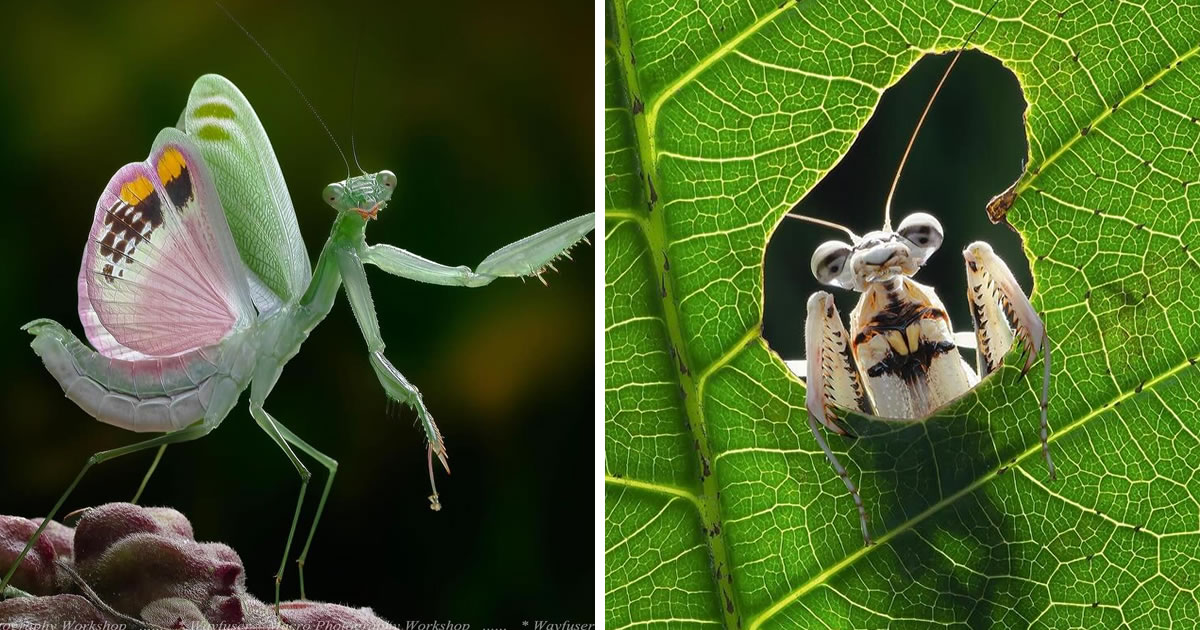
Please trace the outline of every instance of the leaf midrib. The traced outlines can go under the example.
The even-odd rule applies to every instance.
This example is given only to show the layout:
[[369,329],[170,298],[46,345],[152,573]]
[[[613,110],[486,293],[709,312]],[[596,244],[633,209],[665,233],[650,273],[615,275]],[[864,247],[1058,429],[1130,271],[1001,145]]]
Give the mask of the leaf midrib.
[[[1008,468],[1016,466],[1041,452],[1040,442],[1028,448],[1007,464],[996,467],[970,484],[880,536],[872,546],[860,548],[824,570],[784,596],[750,620],[746,627],[755,630],[777,613],[887,542],[912,528],[952,503],[982,487]],[[761,18],[710,53],[665,87],[647,105],[644,115],[644,127],[639,127],[636,141],[648,182],[657,176],[656,128],[659,113],[663,105],[685,86],[737,48],[744,41],[796,4],[796,0],[789,0]],[[1106,403],[1091,410],[1048,438],[1054,442],[1072,433],[1094,418],[1143,391],[1149,390],[1200,360],[1198,356],[1188,359],[1132,389],[1123,391]],[[1200,44],[1179,56],[1122,98],[1115,107],[1105,107],[1086,127],[1093,129],[1188,59],[1200,53]],[[747,340],[757,335],[757,327],[752,327],[739,341],[708,365],[700,369],[691,391],[701,401],[705,383],[745,349]],[[1084,134],[1076,133],[1045,159],[1036,172],[1028,170],[1016,189],[1019,194],[1032,186],[1033,182],[1059,158],[1068,153]],[[699,496],[674,488],[616,478],[606,477],[606,482],[616,485],[630,485],[690,500],[701,512],[709,493]],[[663,229],[661,214],[647,218],[636,212],[606,209],[607,217],[632,220],[650,241],[650,232]],[[687,347],[679,337],[679,322],[677,310],[664,306],[663,316],[678,352],[686,352]],[[613,7],[622,14],[617,26],[623,38],[628,39],[628,31],[624,19],[624,7],[620,0],[613,0]],[[704,423],[701,406],[692,421],[694,431],[699,426],[700,440],[708,446],[703,434]],[[709,459],[714,472],[709,479],[715,479],[716,459]],[[655,265],[655,272],[661,281],[663,272]],[[715,553],[716,541],[710,541],[710,549]],[[637,73],[630,73],[635,83]],[[664,304],[672,304],[672,300],[664,300]]]
[[[722,581],[718,576],[722,568],[731,576],[730,553],[723,530],[715,471],[697,384],[682,371],[673,366],[684,403],[685,425],[692,434],[701,470],[701,491],[692,503],[696,508],[709,552],[712,583],[724,626],[728,628],[741,627],[741,618],[738,609],[739,598],[732,591],[732,581]],[[662,317],[667,329],[668,338],[684,365],[691,365],[691,357],[682,335],[681,319],[674,297],[674,286],[668,287],[668,272],[656,257],[666,251],[667,245],[664,211],[654,212],[653,182],[657,177],[652,128],[646,116],[633,115],[634,139],[642,172],[643,193],[650,204],[646,213],[606,212],[606,217],[632,221],[646,240],[655,278],[665,291],[661,301]],[[618,41],[614,42],[621,76],[625,84],[627,98],[632,104],[640,93],[639,81],[633,65],[632,44],[624,0],[609,0]],[[701,66],[692,70],[697,74],[717,59],[710,56]],[[655,113],[667,94],[663,92],[655,99]],[[647,488],[672,495],[680,496],[662,487]]]
[[[761,626],[765,621],[788,605],[824,583],[844,569],[897,536],[907,531],[942,509],[981,487],[1009,468],[1013,468],[1028,458],[1040,454],[1042,447],[1039,441],[1014,458],[1010,463],[996,467],[967,486],[938,502],[879,537],[873,546],[859,548],[778,600],[749,622],[746,629],[754,630]],[[1190,358],[1143,384],[1122,392],[1105,404],[1090,411],[1062,429],[1054,432],[1047,441],[1052,443],[1070,434],[1091,420],[1137,394],[1153,389],[1158,384],[1200,361],[1200,356]],[[1017,370],[1013,366],[1004,370]]]
[[[1178,56],[1164,68],[1147,79],[1127,94],[1113,106],[1107,106],[1083,128],[1089,131],[1097,129],[1099,125],[1118,110],[1123,108],[1134,99],[1144,93],[1148,87],[1159,81],[1173,70],[1178,68],[1184,61],[1200,52],[1200,45],[1198,45]],[[1018,195],[1026,190],[1059,158],[1067,154],[1074,145],[1087,135],[1082,129],[1073,135],[1057,149],[1046,157],[1035,169],[1031,168],[1026,171],[1026,176],[1017,184],[1016,191]]]
[[[771,617],[862,558],[897,536],[907,531],[952,503],[976,490],[992,480],[1003,470],[1012,467],[1041,452],[1041,444],[1037,443],[1026,449],[1009,464],[998,466],[960,490],[936,503],[879,537],[872,546],[859,548],[784,596],[748,622],[747,630],[756,630]],[[1105,404],[1091,410],[1064,428],[1053,433],[1047,441],[1055,442],[1127,399],[1151,388],[1200,361],[1200,356],[1190,358],[1136,387],[1122,392]],[[1115,107],[1107,107],[1088,124],[1088,129],[1093,130],[1114,113],[1145,92],[1148,87],[1161,80],[1184,61],[1200,53],[1200,44],[1177,57],[1164,68],[1144,81],[1120,100]],[[1079,133],[1073,135],[1041,163],[1037,171],[1026,170],[1027,177],[1018,184],[1017,193],[1023,192],[1060,157],[1069,153],[1071,149],[1085,134]],[[737,355],[743,348],[736,347],[729,355]]]

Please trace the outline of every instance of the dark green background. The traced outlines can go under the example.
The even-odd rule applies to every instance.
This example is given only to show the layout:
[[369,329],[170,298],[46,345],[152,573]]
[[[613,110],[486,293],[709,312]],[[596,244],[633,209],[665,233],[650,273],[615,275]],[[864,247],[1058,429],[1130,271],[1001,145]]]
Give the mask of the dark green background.
[[[1016,77],[996,59],[976,51],[964,51],[935,101],[910,155],[892,205],[893,228],[911,212],[924,211],[937,217],[945,233],[944,242],[914,279],[934,287],[947,309],[956,331],[973,331],[966,296],[966,271],[961,252],[971,241],[986,240],[1008,264],[1025,290],[1031,289],[1029,269],[1018,235],[1006,226],[990,224],[984,209],[988,201],[1011,185],[1021,173],[1027,153],[1023,117],[1025,105]],[[950,54],[923,57],[897,84],[884,93],[879,106],[845,158],[792,211],[843,224],[860,235],[881,228],[886,198],[905,148],[921,114],[951,58]],[[845,325],[861,293],[820,285],[812,276],[809,261],[818,244],[828,240],[848,241],[845,233],[786,218],[769,241],[766,258],[764,334],[770,346],[785,359],[804,359],[804,328],[806,303],[813,291],[824,290],[833,293]]]
[[[538,282],[503,281],[475,290],[425,286],[369,271],[383,333],[393,363],[420,387],[447,440],[454,475],[438,479],[446,509],[428,510],[423,438],[407,408],[390,417],[344,297],[287,368],[266,406],[273,415],[342,464],[306,571],[310,597],[369,606],[401,627],[409,620],[469,622],[477,628],[537,619],[586,621],[593,615],[594,249],[583,246],[544,289]],[[258,112],[279,158],[313,260],[334,217],[319,197],[324,185],[345,176],[342,161],[309,112],[270,63],[212,3],[118,3],[9,6],[0,67],[0,181],[6,194],[0,296],[0,514],[43,515],[91,452],[133,442],[138,436],[95,422],[64,398],[17,328],[35,317],[53,317],[81,335],[74,282],[96,199],[117,167],[144,158],[158,129],[176,123],[193,80],[206,71],[224,74],[240,87]],[[593,208],[593,18],[590,4],[546,1],[535,3],[229,3],[229,7],[292,74],[345,145],[348,137],[354,46],[362,43],[356,121],[360,159],[367,170],[392,169],[399,178],[398,193],[368,232],[369,241],[391,243],[447,264],[474,264],[503,244]],[[252,593],[268,600],[299,484],[295,471],[241,405],[206,439],[169,448],[144,502],[172,506],[188,514],[200,539],[224,541],[242,553]],[[145,452],[94,468],[67,505],[67,510],[130,498],[153,453]],[[315,477],[302,527],[306,525],[326,473],[312,462]],[[299,596],[293,563],[284,584],[285,597]]]

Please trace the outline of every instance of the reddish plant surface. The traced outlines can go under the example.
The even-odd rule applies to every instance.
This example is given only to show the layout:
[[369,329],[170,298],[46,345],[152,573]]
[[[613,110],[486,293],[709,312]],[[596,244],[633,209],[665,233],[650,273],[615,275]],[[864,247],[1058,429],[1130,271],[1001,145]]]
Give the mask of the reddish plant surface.
[[[249,594],[245,587],[245,569],[237,552],[222,543],[196,542],[189,519],[171,508],[148,508],[126,503],[111,503],[87,511],[74,528],[52,521],[16,571],[11,585],[30,595],[0,601],[0,630],[14,630],[35,627],[80,627],[86,624],[111,624],[105,627],[153,627],[196,630],[210,630],[215,627],[311,630],[397,630],[367,608],[355,608],[329,603],[298,601],[282,603],[279,611]],[[0,515],[0,572],[9,568],[41,521]]]

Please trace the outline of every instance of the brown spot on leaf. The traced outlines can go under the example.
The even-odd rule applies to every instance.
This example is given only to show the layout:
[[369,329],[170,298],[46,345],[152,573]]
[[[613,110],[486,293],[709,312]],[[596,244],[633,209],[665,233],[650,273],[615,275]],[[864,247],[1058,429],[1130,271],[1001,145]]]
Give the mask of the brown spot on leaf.
[[989,220],[994,223],[1006,222],[1007,213],[1014,203],[1017,196],[1016,189],[1016,181],[1008,189],[991,199],[986,206],[986,210]]

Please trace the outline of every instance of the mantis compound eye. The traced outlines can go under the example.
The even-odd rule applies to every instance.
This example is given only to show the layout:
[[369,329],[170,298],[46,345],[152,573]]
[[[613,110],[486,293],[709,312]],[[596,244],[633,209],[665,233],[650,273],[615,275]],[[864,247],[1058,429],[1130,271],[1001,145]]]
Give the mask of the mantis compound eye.
[[342,199],[344,188],[339,184],[330,184],[323,190],[323,197],[327,203],[334,204]]
[[838,241],[829,241],[819,246],[814,253],[811,262],[811,269],[814,276],[821,284],[840,286],[845,286],[838,280],[847,267],[847,262],[851,249],[851,245]]
[[397,181],[395,176],[391,171],[384,170],[377,174],[376,178],[378,183],[388,189],[394,189]]
[[923,260],[936,251],[943,241],[943,234],[942,227],[936,218],[926,213],[918,212],[906,217],[900,224],[897,230],[897,234],[914,244],[920,249],[920,256]]

